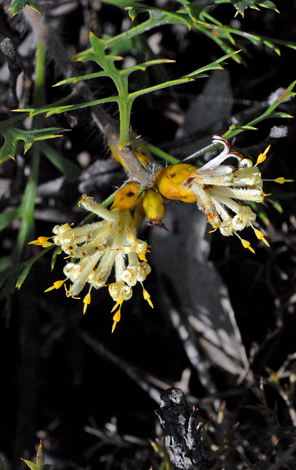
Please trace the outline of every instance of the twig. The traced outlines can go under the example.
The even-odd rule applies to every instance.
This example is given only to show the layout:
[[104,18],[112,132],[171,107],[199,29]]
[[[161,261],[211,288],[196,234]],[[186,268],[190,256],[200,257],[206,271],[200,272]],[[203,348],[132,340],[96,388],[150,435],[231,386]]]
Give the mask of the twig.
[[173,465],[178,469],[183,470],[209,470],[211,465],[207,455],[204,450],[201,440],[201,436],[202,422],[196,427],[196,418],[197,410],[192,411],[187,402],[184,393],[179,388],[170,388],[161,394],[161,401],[160,408],[154,411],[159,419],[165,438],[165,445],[169,452],[170,460]]
[[283,464],[287,462],[288,458],[292,455],[295,450],[296,452],[296,440],[291,446],[291,447],[284,452],[278,461],[268,468],[268,470],[279,470],[283,468]]

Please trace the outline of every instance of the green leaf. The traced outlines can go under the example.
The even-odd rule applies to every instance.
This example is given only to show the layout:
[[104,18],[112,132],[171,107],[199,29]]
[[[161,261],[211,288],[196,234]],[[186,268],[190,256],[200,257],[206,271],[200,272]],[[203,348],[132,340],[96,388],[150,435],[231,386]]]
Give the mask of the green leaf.
[[30,113],[31,116],[35,116],[42,113],[46,113],[47,117],[55,114],[59,114],[72,110],[80,109],[85,107],[92,106],[109,102],[114,102],[116,101],[116,97],[111,96],[111,97],[104,98],[96,100],[89,102],[72,105],[58,106],[59,107],[53,106],[38,108],[34,109],[36,108],[29,109]]
[[[75,82],[82,80],[87,80],[104,76],[110,77],[113,81],[118,91],[117,95],[88,102],[73,105],[44,107],[39,109],[30,110],[32,115],[42,112],[47,112],[47,115],[64,112],[71,110],[78,109],[108,102],[117,102],[119,107],[120,119],[120,142],[119,146],[122,147],[129,142],[130,122],[130,115],[133,103],[136,98],[145,94],[168,87],[181,84],[193,79],[208,76],[204,73],[210,70],[221,69],[221,64],[227,59],[237,55],[239,51],[230,50],[227,54],[213,62],[179,79],[166,81],[154,86],[145,88],[129,93],[128,79],[130,74],[136,71],[145,71],[147,67],[173,61],[164,59],[151,60],[131,67],[126,69],[120,70],[115,67],[115,62],[122,59],[122,57],[106,54],[105,50],[110,48],[110,41],[98,38],[92,33],[90,35],[91,48],[74,57],[74,60],[84,61],[89,60],[95,61],[103,70],[99,72],[90,74],[80,77],[74,77],[61,81],[55,85],[62,85]],[[160,17],[164,16],[161,10]]]
[[152,29],[159,26],[169,24],[181,24],[185,25],[190,29],[192,28],[193,22],[189,15],[188,11],[184,9],[182,12],[172,12],[163,10],[159,8],[145,6],[138,8],[125,8],[129,11],[129,15],[133,21],[139,12],[149,12],[149,19],[139,25],[136,26],[128,31],[128,36],[125,32],[107,41],[108,45],[114,44],[116,42],[120,42],[129,39]]
[[30,149],[34,142],[46,139],[59,137],[63,134],[60,133],[68,130],[54,127],[51,128],[26,130],[20,129],[12,125],[18,120],[23,119],[23,116],[17,116],[17,118],[13,118],[0,123],[0,131],[3,135],[5,140],[0,155],[0,163],[7,159],[8,157],[14,159],[18,141],[25,141],[24,150],[24,154]]
[[293,97],[296,93],[292,91],[296,84],[296,80],[289,85],[289,86],[275,102],[271,105],[269,107],[265,112],[258,117],[251,121],[245,125],[241,126],[242,125],[237,124],[230,126],[229,130],[223,135],[224,138],[229,139],[242,132],[247,129],[254,129],[255,125],[264,120],[272,118],[291,118],[292,116],[284,112],[275,111],[277,107],[285,101]]
[[206,6],[209,6],[209,2],[208,4],[200,4],[198,5],[190,3],[188,0],[178,0],[178,2],[182,4],[188,12],[189,16],[196,24],[199,19],[199,16]]
[[23,8],[27,5],[39,13],[40,13],[36,6],[36,0],[15,0],[11,6],[9,7],[7,11],[13,11],[13,13],[12,17],[19,13]]
[[258,5],[261,7],[274,10],[274,11],[279,12],[276,7],[276,6],[272,1],[268,0],[238,0],[240,1],[234,0],[215,0],[214,3],[216,4],[227,3],[231,3],[236,9],[237,10],[235,16],[239,15],[240,13],[243,17],[244,15],[244,11],[249,8],[260,10],[259,9],[256,5]]
[[140,3],[138,0],[101,0],[101,3],[105,3],[113,5],[118,7],[122,9],[126,9],[127,7],[131,7],[135,6]]
[[[274,3],[269,1],[245,0],[248,3],[244,3],[234,0],[216,0],[198,5],[191,3],[187,0],[178,0],[185,8],[176,12],[170,12],[158,8],[146,6],[141,6],[134,8],[128,8],[130,17],[134,20],[138,13],[146,11],[149,12],[149,19],[138,25],[130,29],[128,33],[124,32],[110,39],[106,40],[106,47],[129,40],[138,35],[165,24],[181,24],[186,25],[189,29],[193,28],[198,30],[216,42],[222,48],[225,53],[230,53],[235,51],[229,46],[229,42],[235,45],[233,35],[241,36],[254,44],[258,45],[262,42],[273,49],[279,54],[279,48],[275,45],[282,45],[296,49],[296,43],[291,41],[286,41],[268,38],[260,35],[256,35],[232,28],[221,23],[204,11],[205,7],[220,3],[230,3],[242,11],[248,7],[257,9],[256,4],[262,7],[269,8],[278,11]],[[232,59],[238,62],[239,56],[235,55]],[[238,44],[236,48],[246,49]],[[237,14],[241,11],[238,9]]]
[[[296,42],[279,40],[235,29],[218,22],[214,17],[205,12],[201,12],[200,19],[193,27],[201,31],[218,44],[225,51],[227,51],[226,47],[229,47],[228,42],[234,43],[233,35],[236,35],[248,40],[254,45],[258,46],[262,43],[268,47],[273,49],[276,53],[280,55],[280,50],[278,46],[279,45],[296,49]],[[239,46],[241,49],[245,49],[243,47]]]
[[195,71],[188,74],[184,77],[191,78],[198,78],[198,75],[203,74],[208,71],[218,69],[223,69],[223,68],[220,64],[222,63],[229,58],[240,52],[241,51],[235,51],[221,57],[215,61],[205,66],[200,68]]
[[35,464],[31,461],[30,461],[23,459],[22,459],[31,470],[37,470],[37,468],[36,464]]
[[62,252],[62,248],[60,247],[56,247],[53,253],[51,263],[51,270],[53,270],[57,259],[57,256],[61,254]]
[[42,443],[40,443],[37,453],[37,455],[36,464],[30,461],[22,459],[27,465],[31,470],[50,470],[48,469],[52,466],[48,464],[44,464],[44,454],[42,448]]

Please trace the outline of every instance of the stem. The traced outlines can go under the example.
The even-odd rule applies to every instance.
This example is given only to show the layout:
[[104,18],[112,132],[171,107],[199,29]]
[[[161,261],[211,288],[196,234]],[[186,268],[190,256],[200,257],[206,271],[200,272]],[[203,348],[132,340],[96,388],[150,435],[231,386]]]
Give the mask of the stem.
[[174,164],[181,163],[179,162],[181,161],[174,157],[160,149],[149,143],[146,143],[147,146],[152,153],[163,159],[167,162]]
[[128,98],[126,103],[126,97],[124,103],[123,100],[118,100],[119,111],[120,115],[120,137],[119,146],[118,146],[120,150],[124,148],[125,146],[130,145],[130,120],[131,110],[133,102],[133,100],[129,100]]
[[[37,144],[34,144],[31,165],[31,169],[24,194],[23,200],[20,209],[22,216],[20,228],[13,257],[13,261],[17,263],[20,261],[24,246],[34,227],[34,217],[35,201],[38,181],[40,158],[40,150]],[[37,41],[35,76],[36,76],[34,90],[34,106],[39,106],[44,104],[44,86],[45,64],[46,47],[42,41],[38,40]],[[35,116],[32,122],[32,126],[36,128],[42,128],[43,116]]]

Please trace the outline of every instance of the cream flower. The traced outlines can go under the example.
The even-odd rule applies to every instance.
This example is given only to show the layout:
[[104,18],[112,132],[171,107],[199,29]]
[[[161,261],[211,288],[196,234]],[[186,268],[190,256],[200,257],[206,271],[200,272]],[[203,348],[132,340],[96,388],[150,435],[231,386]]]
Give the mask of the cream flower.
[[[268,245],[261,231],[253,227],[253,223],[256,219],[256,215],[246,203],[253,202],[259,203],[264,200],[263,183],[257,164],[262,162],[265,158],[269,147],[258,158],[255,167],[251,160],[242,157],[238,152],[232,151],[228,142],[224,138],[217,136],[213,136],[213,144],[222,144],[224,148],[222,152],[216,157],[195,171],[184,185],[196,196],[198,208],[203,211],[208,218],[209,223],[213,226],[214,230],[219,229],[224,236],[237,235],[241,240],[244,247],[254,251],[247,240],[243,240],[237,233],[247,227],[251,226],[254,230],[257,238],[261,239]],[[237,166],[223,163],[230,158],[237,160]]]
[[[123,301],[130,299],[133,293],[132,289],[138,282],[142,285],[144,299],[153,307],[150,296],[143,286],[143,282],[151,270],[145,255],[149,251],[147,243],[136,238],[136,230],[132,216],[130,212],[122,212],[117,209],[109,211],[89,197],[83,195],[79,205],[101,217],[101,221],[79,227],[73,227],[69,224],[58,225],[53,228],[54,235],[52,239],[53,244],[61,247],[64,252],[68,255],[66,259],[70,258],[63,270],[66,279],[62,281],[56,281],[47,291],[60,288],[67,279],[72,283],[66,290],[66,296],[76,298],[85,286],[89,284],[89,291],[83,300],[84,304],[84,314],[91,299],[91,288],[97,289],[108,285],[110,295],[116,303],[112,312],[119,307],[113,318],[112,333],[121,317],[121,308]],[[40,237],[34,243],[50,245],[49,238]],[[114,267],[115,283],[106,284]]]

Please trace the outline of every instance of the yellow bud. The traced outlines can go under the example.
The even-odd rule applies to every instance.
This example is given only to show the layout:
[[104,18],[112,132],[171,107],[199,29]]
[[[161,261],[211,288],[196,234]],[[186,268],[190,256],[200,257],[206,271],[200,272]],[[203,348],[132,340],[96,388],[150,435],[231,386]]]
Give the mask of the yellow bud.
[[143,140],[133,131],[131,131],[130,138],[131,136],[132,144],[132,148],[136,156],[141,163],[145,168],[147,168],[149,164],[154,162],[154,160],[147,146]]
[[244,239],[241,239],[241,244],[242,242],[243,247],[248,249],[253,253],[255,253],[254,249],[251,247],[250,242]]
[[135,228],[138,229],[142,224],[145,217],[145,214],[142,203],[142,198],[141,198],[137,200],[136,208],[133,215],[133,223]]
[[114,314],[113,319],[114,322],[112,328],[112,333],[113,333],[118,322],[120,321],[121,317],[121,312],[119,307],[119,310]]
[[136,202],[141,188],[139,184],[131,181],[126,183],[124,187],[119,190],[115,195],[114,202],[110,210],[116,209],[115,208],[123,212],[128,211],[134,210],[136,206]]
[[144,253],[140,252],[139,254],[138,252],[138,256],[141,261],[147,262],[147,261],[146,257]]
[[184,187],[190,178],[196,177],[197,167],[189,164],[181,163],[175,165],[169,166],[157,172],[155,182],[157,185],[159,191],[162,195],[168,199],[175,200],[179,200],[185,202],[196,202],[197,198],[188,188]]
[[[153,163],[154,161],[153,157],[152,157],[151,153],[143,140],[132,130],[130,134],[130,139],[133,152],[141,163],[146,169],[149,164],[149,162]],[[113,145],[111,141],[108,140],[107,143],[111,151],[112,157],[124,167],[126,167],[125,161],[120,154],[119,150]]]
[[279,177],[275,179],[274,178],[274,182],[281,184],[285,183],[286,182],[292,182],[295,180],[291,179],[286,179],[283,177]]
[[264,237],[264,234],[259,230],[255,228],[254,229],[255,234],[258,239],[263,241],[268,247],[270,247],[269,243],[267,241]]
[[270,148],[270,144],[265,150],[265,151],[258,156],[256,164],[257,165],[263,162],[266,158],[267,152],[268,152]]
[[125,167],[125,163],[120,154],[114,145],[108,139],[107,143],[111,151],[112,155],[112,157],[124,167]]
[[53,237],[47,237],[41,236],[37,238],[39,239],[30,242],[27,244],[33,244],[44,247],[45,248],[49,246],[54,245],[54,243],[50,242],[48,242],[49,239]]
[[150,298],[150,295],[146,289],[142,286],[143,288],[143,295],[144,299],[148,302],[151,308],[154,308],[153,304]]
[[164,215],[164,208],[163,199],[161,195],[152,189],[149,189],[145,194],[143,200],[143,206],[147,219],[154,222],[159,222],[163,219]]
[[54,289],[58,289],[64,284],[65,280],[58,280],[60,281],[55,281],[53,285],[53,286],[50,287],[43,292],[48,292]]
[[83,314],[85,314],[87,307],[91,302],[91,296],[89,291],[88,294],[84,297],[83,302],[84,303]]

